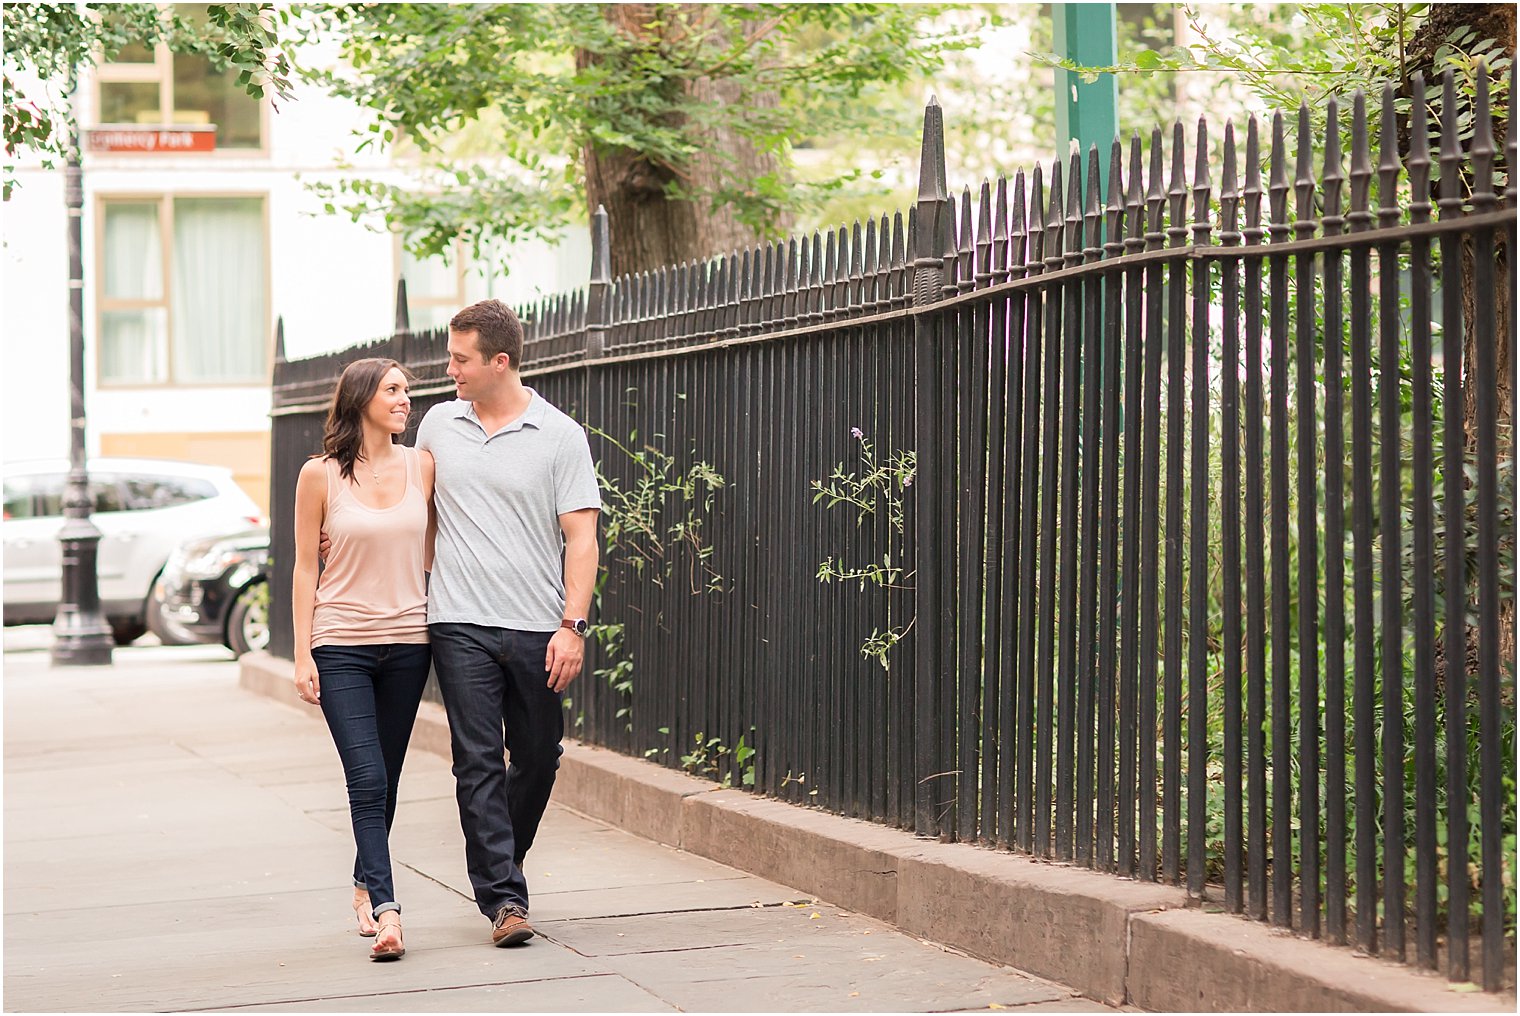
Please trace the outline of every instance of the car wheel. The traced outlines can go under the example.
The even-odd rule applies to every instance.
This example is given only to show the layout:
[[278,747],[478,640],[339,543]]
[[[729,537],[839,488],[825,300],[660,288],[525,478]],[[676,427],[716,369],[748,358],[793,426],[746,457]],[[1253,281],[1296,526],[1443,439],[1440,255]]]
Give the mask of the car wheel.
[[241,590],[229,613],[227,633],[227,644],[234,654],[240,656],[247,652],[266,648],[270,640],[269,623],[269,587],[267,582],[255,582]]
[[148,631],[147,626],[140,618],[109,618],[108,623],[116,646],[125,646],[134,642]]

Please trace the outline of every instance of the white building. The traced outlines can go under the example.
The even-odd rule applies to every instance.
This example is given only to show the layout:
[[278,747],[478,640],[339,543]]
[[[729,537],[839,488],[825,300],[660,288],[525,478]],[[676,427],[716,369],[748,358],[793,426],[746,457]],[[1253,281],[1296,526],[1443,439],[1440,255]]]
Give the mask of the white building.
[[[590,256],[584,229],[572,229],[559,247],[523,244],[490,279],[461,262],[416,264],[393,237],[329,214],[305,185],[345,173],[400,182],[404,175],[384,154],[353,155],[353,131],[367,122],[357,107],[308,88],[286,103],[253,99],[204,59],[159,49],[134,51],[91,71],[78,90],[79,125],[214,127],[214,150],[126,152],[87,147],[84,157],[84,325],[88,454],[168,458],[225,465],[267,511],[270,389],[275,321],[282,316],[287,355],[294,359],[390,334],[397,278],[406,274],[414,329],[443,324],[458,307],[490,295],[516,303],[584,284]],[[4,461],[68,456],[68,255],[63,173],[32,160],[17,168],[18,187],[4,207],[0,278],[3,289]]]

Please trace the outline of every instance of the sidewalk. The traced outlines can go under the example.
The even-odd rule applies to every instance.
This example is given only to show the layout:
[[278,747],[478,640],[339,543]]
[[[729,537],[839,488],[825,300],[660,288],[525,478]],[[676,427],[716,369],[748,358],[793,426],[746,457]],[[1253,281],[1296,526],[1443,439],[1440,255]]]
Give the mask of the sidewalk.
[[372,964],[347,907],[352,848],[340,767],[323,724],[293,698],[288,706],[239,689],[236,666],[219,647],[119,649],[112,668],[51,670],[41,629],[7,630],[4,663],[4,1006],[7,1011],[154,1010],[343,1011],[944,1011],[956,1010],[1111,1011],[1062,987],[921,942],[872,919],[812,901],[800,892],[631,835],[552,804],[527,867],[539,937],[520,949],[491,948],[488,925],[470,901],[448,760],[414,749],[408,760],[392,844],[409,954],[399,964]]

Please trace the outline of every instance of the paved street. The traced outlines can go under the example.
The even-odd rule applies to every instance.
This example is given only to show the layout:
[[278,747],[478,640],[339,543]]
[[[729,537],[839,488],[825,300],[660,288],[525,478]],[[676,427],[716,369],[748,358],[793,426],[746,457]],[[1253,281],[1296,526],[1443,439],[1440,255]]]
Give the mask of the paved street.
[[352,848],[339,764],[324,727],[293,700],[283,705],[241,690],[230,654],[216,647],[132,647],[109,669],[51,670],[45,629],[10,629],[4,635],[4,1006],[7,1011],[279,1010],[284,1011],[948,1011],[953,1010],[1108,1011],[1060,987],[902,935],[879,922],[810,900],[798,892],[551,806],[528,866],[538,938],[521,949],[495,950],[470,899],[447,761],[421,750],[409,757],[393,844],[409,954],[399,964],[372,964],[346,904]]

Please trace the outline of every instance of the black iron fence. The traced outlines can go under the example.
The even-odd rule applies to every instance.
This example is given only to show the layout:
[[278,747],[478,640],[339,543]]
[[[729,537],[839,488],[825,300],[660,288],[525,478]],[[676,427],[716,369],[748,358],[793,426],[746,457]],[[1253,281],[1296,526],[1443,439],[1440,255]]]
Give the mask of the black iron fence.
[[[589,289],[525,308],[527,383],[591,428],[606,500],[598,637],[566,709],[576,737],[780,797],[914,830],[1186,886],[1237,913],[1498,987],[1513,976],[1515,919],[1514,436],[1498,363],[1513,365],[1515,184],[1497,188],[1486,79],[1479,79],[1470,140],[1458,136],[1459,99],[1448,76],[1433,131],[1421,85],[1403,122],[1392,91],[1383,95],[1377,164],[1361,94],[1317,131],[1301,109],[1291,142],[1281,116],[1216,139],[1200,121],[1189,179],[1183,129],[1089,155],[953,197],[946,192],[940,108],[928,108],[919,204],[903,214],[639,276],[608,277],[606,216],[596,216]],[[418,370],[417,410],[449,396],[443,334],[408,331],[403,290],[391,339],[276,367],[273,476],[276,557],[288,562],[295,474],[318,445],[325,398],[341,365],[360,355],[392,355]],[[288,571],[276,576],[274,651],[289,654]],[[1501,168],[1514,167],[1513,125]]]

